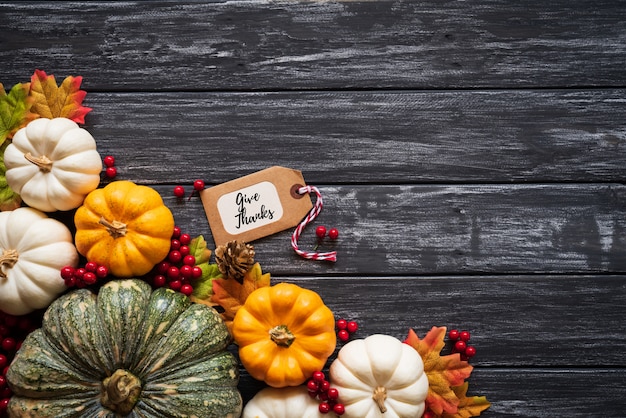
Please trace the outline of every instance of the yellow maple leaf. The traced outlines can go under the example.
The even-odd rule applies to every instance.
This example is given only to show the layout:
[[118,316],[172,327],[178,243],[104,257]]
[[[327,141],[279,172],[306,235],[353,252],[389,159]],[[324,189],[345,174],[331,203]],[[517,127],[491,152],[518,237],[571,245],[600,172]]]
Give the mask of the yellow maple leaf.
[[464,380],[469,377],[473,368],[467,361],[461,361],[459,353],[441,356],[441,351],[445,344],[446,327],[433,327],[421,341],[413,330],[409,330],[409,334],[405,342],[418,351],[424,361],[424,370],[427,375],[429,383],[429,388],[426,400],[426,408],[438,415],[445,413],[451,414],[457,412],[460,401],[452,387],[463,385]]
[[469,384],[465,381],[463,384],[452,388],[459,400],[457,412],[453,414],[449,414],[443,413],[442,418],[465,418],[476,417],[480,415],[482,411],[486,410],[491,405],[484,396],[477,396],[467,397],[466,395]]
[[82,76],[67,76],[59,88],[53,75],[48,75],[43,71],[37,69],[31,78],[30,89],[30,96],[34,100],[31,111],[42,117],[48,118],[63,117],[73,120],[74,122],[84,124],[84,116],[93,109],[81,105],[87,92],[79,89],[82,81]]
[[270,273],[263,274],[259,263],[255,263],[251,269],[246,273],[241,284],[233,279],[214,279],[212,284],[213,286],[213,294],[209,301],[222,307],[224,311],[221,315],[230,331],[232,328],[232,322],[237,311],[245,302],[249,294],[260,287],[270,286]]

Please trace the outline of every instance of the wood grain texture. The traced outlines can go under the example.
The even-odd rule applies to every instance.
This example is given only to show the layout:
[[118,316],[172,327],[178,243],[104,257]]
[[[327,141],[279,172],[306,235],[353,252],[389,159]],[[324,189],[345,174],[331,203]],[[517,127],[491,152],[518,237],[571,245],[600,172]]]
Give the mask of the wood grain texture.
[[208,90],[439,88],[612,86],[626,84],[623,68],[626,46],[625,1],[619,0],[541,1],[537,0],[514,3],[504,0],[484,0],[468,2],[430,1],[263,2],[236,1],[220,2],[4,2],[0,7],[3,30],[0,35],[0,58],[4,83],[24,81],[24,70],[37,66],[59,75],[83,74],[87,88],[93,90]]
[[95,110],[87,116],[87,127],[97,140],[100,152],[117,154],[121,175],[134,181],[156,183],[184,183],[192,175],[204,179],[207,184],[220,183],[276,164],[301,169],[309,183],[395,183],[430,182],[461,183],[626,181],[626,89],[576,91],[562,90],[471,91],[275,93],[194,93],[160,94],[126,93],[88,94],[86,103]]

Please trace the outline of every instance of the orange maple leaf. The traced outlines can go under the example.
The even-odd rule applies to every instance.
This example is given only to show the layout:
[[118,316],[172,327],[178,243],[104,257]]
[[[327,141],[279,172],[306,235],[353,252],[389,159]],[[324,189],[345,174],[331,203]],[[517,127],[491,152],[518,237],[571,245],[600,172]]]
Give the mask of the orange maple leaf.
[[81,105],[86,95],[85,90],[80,90],[80,86],[82,82],[82,76],[67,76],[59,88],[53,75],[47,75],[43,70],[36,70],[31,78],[30,89],[30,95],[34,100],[31,111],[45,118],[63,117],[71,119],[77,123],[84,124],[84,116],[93,109]]
[[232,327],[232,322],[237,311],[245,302],[249,294],[258,288],[270,285],[270,273],[263,274],[259,263],[255,263],[251,269],[245,274],[242,284],[233,279],[214,279],[212,284],[213,288],[213,294],[210,301],[222,307],[224,311],[221,315],[230,331]]
[[453,414],[449,414],[443,413],[442,418],[465,418],[476,417],[480,415],[482,411],[486,410],[491,405],[484,396],[477,396],[467,397],[466,395],[469,384],[468,382],[464,382],[463,384],[452,388],[459,400],[459,403],[457,412]]
[[460,401],[452,387],[461,386],[470,375],[473,368],[467,361],[461,361],[459,353],[442,356],[440,353],[445,344],[446,327],[433,327],[421,341],[413,330],[409,330],[408,336],[404,342],[416,349],[423,359],[424,365],[424,370],[427,375],[429,383],[429,388],[425,406],[439,416],[444,413],[452,414],[457,412]]

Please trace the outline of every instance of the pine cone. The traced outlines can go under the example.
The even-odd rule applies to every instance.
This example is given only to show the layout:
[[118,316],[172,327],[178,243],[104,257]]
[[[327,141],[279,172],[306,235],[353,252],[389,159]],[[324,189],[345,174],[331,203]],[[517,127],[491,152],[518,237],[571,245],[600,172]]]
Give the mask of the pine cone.
[[221,273],[227,278],[233,278],[240,283],[243,283],[243,279],[248,270],[253,266],[255,252],[253,246],[244,242],[236,241],[231,241],[226,244],[218,246],[215,250],[215,254],[216,262]]

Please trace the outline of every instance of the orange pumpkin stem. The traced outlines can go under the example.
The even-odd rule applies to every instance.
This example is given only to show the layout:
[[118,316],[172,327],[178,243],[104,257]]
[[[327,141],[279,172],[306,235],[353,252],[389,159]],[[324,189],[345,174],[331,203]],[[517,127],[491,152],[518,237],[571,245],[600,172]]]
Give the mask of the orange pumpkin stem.
[[114,239],[125,236],[127,231],[127,227],[124,223],[114,220],[110,222],[103,217],[101,217],[99,221],[100,224],[106,227],[109,233]]
[[142,389],[140,380],[128,371],[121,369],[117,369],[111,376],[104,379],[102,383],[101,394],[101,401],[102,405],[124,416],[128,415],[133,409],[138,399]]
[[46,173],[51,171],[53,163],[49,158],[44,155],[39,157],[35,157],[29,152],[24,155],[24,156],[28,161],[38,166],[41,171]]
[[372,397],[376,403],[381,413],[386,413],[387,409],[385,405],[385,401],[387,397],[387,393],[385,388],[381,386],[380,386],[375,389],[375,390]]
[[[19,256],[18,252],[14,249],[5,249],[0,258],[0,266],[6,266],[9,268],[13,267],[18,260],[18,256]],[[5,278],[7,277],[3,270],[0,268],[0,278]]]
[[271,340],[279,346],[285,347],[289,347],[294,342],[295,338],[293,334],[286,325],[278,325],[271,329],[269,333]]

